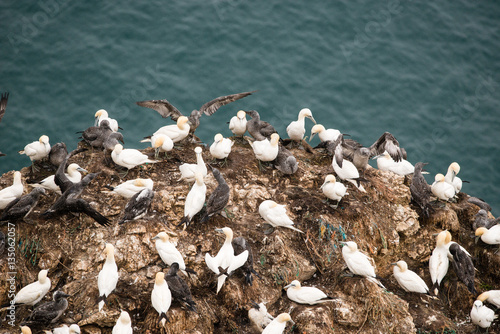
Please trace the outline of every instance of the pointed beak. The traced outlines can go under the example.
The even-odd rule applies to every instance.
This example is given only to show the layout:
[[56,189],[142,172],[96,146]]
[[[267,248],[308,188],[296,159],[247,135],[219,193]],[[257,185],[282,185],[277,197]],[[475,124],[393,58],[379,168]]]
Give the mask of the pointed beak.
[[157,236],[154,237],[150,239],[152,240],[156,240],[160,238]]
[[293,285],[291,284],[290,284],[286,286],[285,285],[284,289],[287,289]]
[[223,233],[223,230],[220,228],[216,228],[215,231],[222,233]]
[[321,185],[320,189],[324,189],[323,188],[326,184],[330,182],[331,181],[326,181]]
[[78,166],[77,171],[84,173],[89,173],[86,169],[79,167]]
[[98,117],[95,117],[95,121],[94,126],[98,126]]
[[314,123],[315,125],[316,123],[316,122],[313,116],[312,115],[307,117],[312,120]]
[[379,154],[381,155],[378,155],[372,158],[372,160],[375,160],[383,156],[383,154]]
[[311,133],[311,135],[309,141],[310,142],[312,140],[316,133]]

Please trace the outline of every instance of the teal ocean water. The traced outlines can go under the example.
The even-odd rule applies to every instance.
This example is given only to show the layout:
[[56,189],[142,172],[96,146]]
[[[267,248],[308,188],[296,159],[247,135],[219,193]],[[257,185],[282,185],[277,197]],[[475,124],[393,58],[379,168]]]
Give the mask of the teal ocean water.
[[[224,107],[211,117],[204,117],[196,134],[207,143],[211,143],[216,132],[230,135],[226,123],[239,109],[256,109],[286,137],[285,129],[303,107],[310,107],[317,122],[349,134],[364,145],[370,145],[385,131],[392,132],[407,151],[410,162],[428,161],[429,183],[436,172],[445,173],[450,162],[458,161],[462,167],[459,177],[470,182],[464,185],[463,191],[484,199],[494,206],[494,213],[500,213],[499,172],[500,93],[500,2],[470,1],[427,2],[395,0],[383,1],[244,1],[240,0],[146,1],[125,0],[120,2],[51,0],[5,0],[0,3],[1,51],[0,90],[11,92],[7,112],[0,126],[0,150],[8,155],[0,159],[0,173],[30,165],[29,159],[16,152],[45,133],[53,144],[64,141],[70,149],[76,147],[78,131],[93,125],[95,112],[103,107],[121,124],[127,148],[145,148],[138,140],[172,121],[162,119],[156,112],[136,106],[134,101],[166,98],[181,111],[188,112],[217,96],[258,89],[254,95]],[[308,132],[313,124],[306,120]]]

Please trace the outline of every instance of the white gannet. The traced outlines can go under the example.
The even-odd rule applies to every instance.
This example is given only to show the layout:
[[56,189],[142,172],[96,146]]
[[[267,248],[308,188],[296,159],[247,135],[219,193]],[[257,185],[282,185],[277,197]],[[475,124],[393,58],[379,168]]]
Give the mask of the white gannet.
[[197,313],[196,306],[196,302],[193,300],[191,292],[188,285],[182,278],[177,275],[179,269],[179,265],[177,262],[173,262],[168,272],[164,278],[167,283],[171,293],[173,299],[178,301],[184,304],[190,310]]
[[369,280],[377,284],[383,288],[386,288],[378,280],[375,272],[375,268],[372,263],[373,260],[363,253],[359,251],[356,243],[352,241],[346,242],[340,242],[344,245],[342,249],[342,254],[345,261],[349,269],[353,274],[365,277]]
[[396,279],[399,284],[404,290],[408,292],[425,293],[429,293],[429,289],[423,279],[414,272],[408,269],[408,266],[406,262],[402,260],[391,264],[394,265],[393,272]]
[[35,308],[33,310],[29,316],[21,322],[21,325],[47,325],[56,322],[68,307],[68,302],[66,298],[70,296],[69,295],[59,290],[54,292],[52,301],[41,304]]
[[[80,182],[82,177],[81,172],[88,173],[88,171],[84,169],[77,164],[72,162],[67,168],[67,173],[65,173],[67,177],[71,182],[76,183]],[[31,184],[31,186],[36,187],[41,187],[48,190],[55,192],[60,195],[62,195],[61,189],[59,187],[55,182],[55,174],[47,177],[41,181],[37,183]]]
[[311,141],[315,134],[318,134],[318,138],[319,137],[321,142],[330,141],[335,141],[341,133],[339,130],[335,129],[325,129],[324,125],[318,124],[316,124],[312,127],[309,141]]
[[320,188],[325,196],[330,199],[337,201],[337,206],[339,201],[346,195],[348,195],[346,186],[340,182],[336,182],[336,178],[332,175],[330,174],[325,177],[325,181],[324,182]]
[[13,182],[12,186],[7,187],[1,190],[0,191],[0,210],[3,210],[9,204],[16,199],[20,198],[22,196],[24,189],[22,182],[21,174],[19,171],[15,171],[13,177]]
[[114,327],[113,326],[112,334],[132,334],[133,332],[130,315],[125,311],[122,310],[119,318],[118,318],[116,323]]
[[332,166],[335,172],[340,179],[349,181],[361,191],[366,193],[366,191],[359,181],[360,177],[358,170],[354,164],[350,161],[342,158],[342,166],[341,168],[337,162],[336,156],[334,156],[332,160]]
[[450,232],[446,231],[442,231],[437,235],[436,242],[436,246],[429,260],[429,268],[431,279],[433,285],[432,290],[435,295],[438,295],[439,286],[442,280],[446,274],[448,270],[449,264],[448,252],[447,239],[451,240],[451,236]]
[[287,313],[282,313],[277,317],[268,325],[266,327],[263,331],[262,334],[282,334],[285,328],[288,321],[291,321],[291,316]]
[[124,149],[121,144],[116,144],[111,154],[112,160],[118,165],[127,168],[127,171],[139,165],[146,163],[156,163],[157,161],[149,159],[149,157],[138,150],[134,149]]
[[500,225],[498,224],[490,228],[491,229],[487,229],[484,227],[480,227],[476,229],[475,234],[476,237],[480,237],[483,242],[490,245],[495,245],[500,244]]
[[30,161],[35,161],[43,159],[49,155],[51,147],[49,141],[49,137],[43,134],[38,141],[35,141],[26,145],[22,151],[19,151],[19,154],[25,154],[32,160]]
[[178,226],[185,224],[184,229],[188,226],[194,216],[199,212],[200,212],[204,205],[206,197],[206,186],[204,182],[202,174],[196,170],[195,177],[196,182],[193,185],[187,196],[186,196],[184,208],[184,216]]
[[447,201],[451,199],[455,196],[455,190],[453,186],[448,183],[445,182],[445,177],[443,174],[439,173],[435,175],[435,180],[431,186],[431,190],[434,195],[435,196],[439,199],[444,200],[442,201]]
[[189,182],[195,181],[195,173],[200,172],[203,178],[207,176],[208,171],[205,163],[202,156],[202,148],[197,146],[194,150],[196,157],[196,163],[194,164],[184,163],[179,166],[179,170],[181,173],[181,177],[177,181],[183,180]]
[[122,183],[115,187],[106,186],[113,192],[125,198],[129,199],[138,193],[145,189],[153,190],[154,183],[152,179],[137,178],[135,179],[126,181]]
[[165,274],[162,272],[157,272],[155,279],[154,287],[151,294],[151,300],[152,304],[155,309],[159,314],[158,323],[161,323],[164,328],[166,321],[168,321],[168,318],[166,314],[170,307],[172,299],[172,295],[167,283],[164,278]]
[[460,167],[458,163],[454,162],[450,164],[450,165],[445,176],[445,182],[453,186],[455,191],[455,194],[457,194],[461,191],[462,185],[462,181],[459,177],[455,176],[460,172]]
[[253,323],[256,329],[260,332],[270,323],[274,320],[274,317],[268,313],[266,308],[265,303],[262,302],[258,304],[252,302],[252,307],[248,311],[248,317],[252,324]]
[[118,271],[114,256],[114,246],[108,243],[107,242],[105,249],[106,256],[106,260],[98,276],[98,282],[99,296],[98,300],[99,308],[99,312],[103,309],[106,299],[109,295],[115,288],[117,284],[118,278]]
[[151,239],[155,241],[155,245],[159,255],[162,260],[165,264],[170,266],[174,263],[178,263],[180,269],[185,275],[187,271],[194,273],[194,271],[186,267],[183,257],[180,252],[176,249],[176,245],[170,241],[169,235],[165,232],[161,232]]
[[106,120],[109,122],[109,126],[110,128],[113,132],[117,132],[119,128],[118,123],[115,119],[110,118],[107,111],[103,109],[99,109],[95,114],[95,126],[99,126],[100,125],[102,121]]
[[326,302],[332,301],[336,300],[327,295],[319,289],[314,287],[302,287],[298,280],[294,280],[288,285],[283,288],[287,290],[287,295],[289,299],[297,303],[302,304],[306,304],[313,305]]
[[[51,281],[47,276],[49,270],[41,270],[38,274],[38,281],[32,283],[27,285],[20,290],[16,295],[13,300],[15,305],[30,305],[32,306],[39,302],[46,294],[50,289],[51,285]],[[8,305],[6,304],[1,306],[4,307]]]
[[165,152],[165,156],[166,156],[166,152],[172,151],[174,144],[171,138],[164,134],[160,133],[159,134],[153,135],[151,138],[151,145],[155,150],[155,158],[158,159],[160,151],[161,152]]
[[482,301],[476,300],[474,303],[470,314],[472,322],[482,328],[489,328],[494,320],[498,318],[498,317],[493,310],[483,305]]
[[274,201],[270,200],[264,200],[259,206],[259,213],[263,219],[273,227],[286,227],[302,233],[302,231],[294,227],[294,223],[288,216],[286,210],[286,205],[282,205],[278,204]]
[[233,233],[232,229],[228,227],[223,227],[225,228],[215,230],[218,232],[224,233],[226,237],[223,245],[215,257],[213,257],[207,252],[205,255],[205,261],[207,265],[214,273],[218,275],[217,292],[219,292],[227,277],[235,270],[244,265],[248,257],[248,251],[245,251],[235,257],[234,250],[232,245]]
[[229,123],[229,128],[235,136],[243,136],[246,131],[247,120],[246,117],[246,112],[242,110],[237,111],[237,115],[232,117]]
[[[191,126],[191,132],[194,132],[200,123],[199,120],[203,113],[204,115],[210,116],[216,112],[221,107],[235,101],[250,95],[256,91],[238,93],[225,96],[221,96],[206,103],[198,110],[193,110],[187,118]],[[137,105],[155,110],[164,118],[170,117],[174,121],[178,120],[180,117],[184,117],[180,111],[168,101],[165,99],[160,100],[149,100],[136,102]]]
[[398,162],[394,161],[387,151],[383,151],[385,152],[380,155],[376,156],[372,159],[377,159],[377,169],[384,171],[390,171],[396,174],[404,176],[410,174],[414,172],[414,167],[408,160],[402,159]]
[[[188,117],[182,116],[177,119],[177,123],[175,124],[164,126],[157,130],[153,135],[154,136],[159,134],[163,134],[170,137],[174,144],[180,141],[187,137],[190,131],[190,126],[188,122]],[[147,137],[140,142],[151,142],[152,135],[151,137]]]
[[226,159],[230,153],[234,142],[228,138],[224,138],[221,133],[217,133],[214,138],[214,142],[210,147],[210,154],[216,159]]
[[312,114],[311,110],[307,108],[304,108],[300,110],[297,121],[294,121],[289,124],[286,129],[289,138],[295,141],[301,141],[303,138],[306,130],[305,129],[305,119],[306,117],[310,119],[316,124],[316,122],[313,117]]
[[487,302],[494,305],[498,308],[500,308],[500,290],[491,290],[484,292],[477,297],[477,300],[479,300],[482,302],[488,301]]
[[277,157],[279,149],[279,136],[276,132],[271,135],[271,141],[266,138],[262,140],[257,140],[253,141],[250,137],[245,137],[251,146],[257,159],[261,161],[273,161]]

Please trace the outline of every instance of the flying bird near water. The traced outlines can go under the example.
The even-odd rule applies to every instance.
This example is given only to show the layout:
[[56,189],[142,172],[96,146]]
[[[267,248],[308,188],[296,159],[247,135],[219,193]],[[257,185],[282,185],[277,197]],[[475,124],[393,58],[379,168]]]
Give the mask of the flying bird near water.
[[[225,105],[250,95],[256,91],[252,91],[223,96],[221,96],[204,104],[199,110],[193,110],[189,116],[187,117],[190,125],[190,132],[193,133],[200,124],[199,118],[204,114],[210,116],[216,112],[221,107]],[[164,118],[170,117],[173,121],[177,121],[183,115],[178,109],[165,99],[161,100],[149,100],[136,102],[137,105],[155,110]]]

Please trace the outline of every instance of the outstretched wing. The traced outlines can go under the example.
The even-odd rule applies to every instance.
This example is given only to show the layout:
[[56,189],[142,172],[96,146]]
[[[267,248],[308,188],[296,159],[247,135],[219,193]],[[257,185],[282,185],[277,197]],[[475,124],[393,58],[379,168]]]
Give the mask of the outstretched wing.
[[136,102],[137,105],[155,110],[164,118],[170,117],[172,120],[176,121],[182,114],[178,109],[165,99],[160,100],[149,100]]
[[389,132],[385,132],[374,144],[370,146],[371,155],[373,156],[382,154],[385,151],[387,151],[393,160],[397,162],[401,161],[403,158],[403,153],[399,147],[399,143],[393,135]]
[[0,123],[5,113],[6,108],[8,100],[9,94],[8,92],[1,94],[0,101]]
[[223,96],[217,98],[204,104],[200,109],[200,111],[204,113],[205,115],[209,116],[215,113],[220,107],[250,95],[257,91],[253,91],[249,92],[246,92]]

